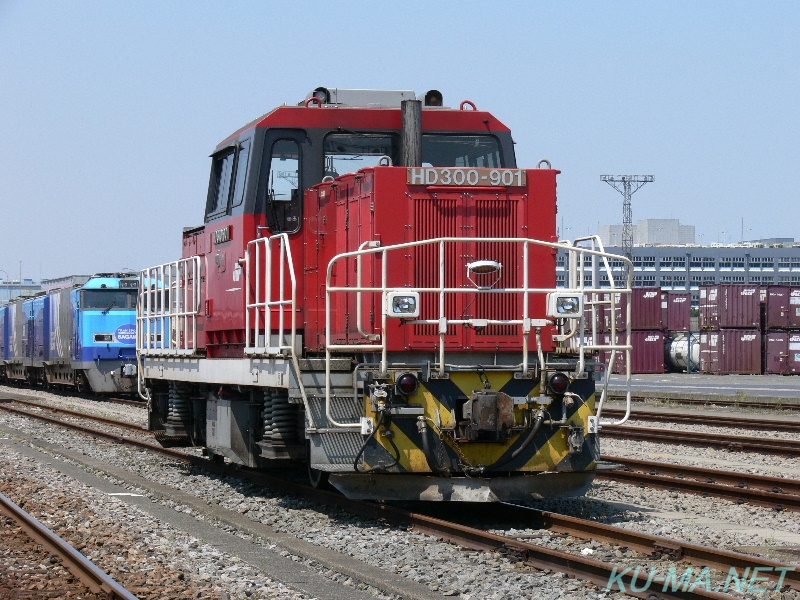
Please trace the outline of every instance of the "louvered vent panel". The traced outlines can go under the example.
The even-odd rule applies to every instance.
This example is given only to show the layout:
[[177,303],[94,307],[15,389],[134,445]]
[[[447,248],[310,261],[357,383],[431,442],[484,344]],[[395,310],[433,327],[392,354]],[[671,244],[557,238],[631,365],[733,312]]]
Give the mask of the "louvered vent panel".
[[[494,200],[478,201],[476,207],[476,237],[505,238],[518,236],[518,219],[517,201],[506,199],[502,201]],[[503,265],[501,277],[495,287],[500,288],[510,288],[521,287],[523,282],[521,273],[522,261],[520,244],[477,244],[475,259],[494,259]],[[496,319],[519,319],[522,315],[520,294],[480,294],[477,299],[474,317]],[[519,336],[519,327],[494,325],[477,332],[479,337],[494,336]],[[483,275],[489,284],[496,275]]]
[[[415,199],[414,214],[414,240],[423,240],[441,237],[455,237],[462,235],[459,226],[459,202],[458,198],[434,199],[425,197]],[[414,249],[414,287],[437,287],[439,283],[439,245],[427,245]],[[458,263],[458,253],[453,251],[452,244],[448,254],[445,268],[447,276],[446,285],[453,288],[458,285],[457,279],[462,269]],[[438,318],[439,314],[438,297],[434,294],[423,294],[421,304],[421,317],[426,318]],[[434,325],[416,325],[413,334],[421,336],[438,336],[438,327]],[[446,315],[454,315],[456,298],[449,295],[446,299]]]

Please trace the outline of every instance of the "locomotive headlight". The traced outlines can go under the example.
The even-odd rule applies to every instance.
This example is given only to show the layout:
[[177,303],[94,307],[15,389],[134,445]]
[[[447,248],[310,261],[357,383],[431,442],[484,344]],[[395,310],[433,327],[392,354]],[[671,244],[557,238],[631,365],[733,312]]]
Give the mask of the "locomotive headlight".
[[583,312],[583,293],[555,292],[548,294],[548,316],[552,318],[577,318],[581,316]]
[[396,291],[387,293],[385,311],[387,316],[401,318],[415,318],[419,316],[420,309],[419,292],[411,291]]
[[570,383],[569,377],[565,373],[557,372],[549,376],[547,383],[549,389],[552,393],[559,394],[564,394],[569,387]]
[[413,373],[404,373],[397,378],[395,382],[395,389],[398,394],[406,396],[411,395],[416,392],[419,386],[418,378]]

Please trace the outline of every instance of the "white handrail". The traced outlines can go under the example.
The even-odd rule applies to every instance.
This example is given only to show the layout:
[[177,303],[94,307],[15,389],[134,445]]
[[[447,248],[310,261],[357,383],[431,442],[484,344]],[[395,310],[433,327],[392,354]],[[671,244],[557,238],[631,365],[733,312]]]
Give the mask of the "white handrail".
[[[598,238],[592,237],[574,242],[547,242],[525,238],[486,238],[444,237],[385,246],[375,242],[363,242],[357,250],[338,254],[328,264],[326,284],[326,325],[325,329],[326,353],[326,415],[331,426],[355,430],[360,424],[337,422],[332,414],[330,375],[331,354],[338,351],[379,352],[381,356],[379,368],[384,373],[388,368],[387,313],[383,308],[380,323],[380,333],[365,332],[361,316],[364,293],[380,294],[383,300],[389,291],[398,291],[388,285],[389,255],[412,248],[434,245],[438,246],[438,287],[402,287],[402,291],[412,291],[422,294],[435,294],[438,298],[438,318],[403,319],[406,325],[438,325],[438,371],[443,375],[446,369],[445,354],[445,337],[448,326],[471,325],[474,319],[448,318],[446,312],[446,295],[451,294],[519,294],[523,296],[522,315],[517,319],[480,319],[487,325],[504,325],[521,326],[522,365],[515,367],[524,372],[528,372],[529,336],[532,329],[536,329],[537,351],[541,367],[545,360],[541,347],[541,328],[556,321],[533,320],[528,316],[531,295],[555,292],[556,288],[529,288],[530,249],[533,245],[567,251],[569,258],[570,287],[559,291],[577,290],[592,298],[592,314],[596,314],[595,305],[600,294],[612,292],[610,302],[613,308],[615,301],[612,293],[630,293],[631,281],[625,289],[615,287],[609,258],[618,259],[623,258],[605,252]],[[523,279],[521,287],[490,289],[474,287],[447,287],[447,246],[461,243],[502,244],[521,244]],[[587,332],[583,314],[580,319],[575,319],[569,334],[558,338],[560,344],[578,353],[577,374],[585,371],[585,353],[601,350],[624,350],[630,358],[630,329],[624,346],[617,343],[616,334],[606,343],[600,343],[595,318]],[[339,293],[355,293],[357,300],[357,329],[364,342],[332,343],[332,297]],[[356,286],[332,285],[335,268],[342,262],[354,257],[357,263]],[[380,285],[362,285],[363,257],[374,254],[381,262]],[[602,261],[604,269],[608,274],[612,289],[599,287],[595,273],[598,259]],[[584,257],[591,257],[592,274],[591,287],[586,287]],[[589,241],[592,245],[588,248],[577,246],[580,241]]]

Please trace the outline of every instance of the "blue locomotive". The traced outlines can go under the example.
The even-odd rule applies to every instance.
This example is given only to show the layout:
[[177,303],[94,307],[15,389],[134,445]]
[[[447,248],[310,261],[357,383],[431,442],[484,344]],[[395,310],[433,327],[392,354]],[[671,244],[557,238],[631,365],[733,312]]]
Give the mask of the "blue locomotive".
[[50,290],[34,297],[19,298],[0,308],[0,381],[38,385],[44,387],[59,386],[98,393],[135,393],[137,384],[136,341],[136,306],[139,284],[137,275],[128,273],[102,273],[93,276],[85,283],[77,287]]

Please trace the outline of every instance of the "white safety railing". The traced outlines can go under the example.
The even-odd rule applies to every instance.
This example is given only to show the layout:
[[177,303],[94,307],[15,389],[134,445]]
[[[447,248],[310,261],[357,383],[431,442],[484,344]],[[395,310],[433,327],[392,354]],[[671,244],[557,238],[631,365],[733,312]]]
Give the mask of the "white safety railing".
[[[297,330],[295,317],[297,285],[292,254],[288,234],[279,234],[268,238],[259,238],[249,242],[244,258],[240,262],[244,265],[245,277],[248,287],[246,299],[246,332],[245,354],[250,355],[296,355]],[[274,328],[277,334],[272,334]]]
[[[423,318],[403,319],[405,325],[430,325],[438,327],[438,362],[432,367],[443,375],[447,368],[445,345],[448,328],[452,326],[487,327],[492,325],[513,326],[519,328],[522,363],[507,366],[526,374],[529,370],[530,335],[535,334],[539,366],[546,367],[542,349],[541,336],[544,326],[559,325],[561,333],[554,337],[560,352],[574,352],[578,357],[577,374],[585,370],[585,355],[600,351],[619,351],[627,352],[627,365],[630,372],[630,338],[629,327],[625,344],[618,344],[616,327],[612,322],[612,333],[608,342],[601,339],[596,317],[587,328],[585,314],[575,319],[551,320],[537,314],[535,319],[530,314],[531,296],[573,291],[582,293],[592,314],[596,316],[597,307],[607,304],[612,311],[616,309],[616,294],[630,294],[632,269],[628,269],[627,287],[616,287],[610,262],[626,259],[605,252],[598,238],[592,237],[574,243],[564,242],[554,243],[524,238],[452,238],[431,239],[383,247],[377,242],[364,242],[358,250],[337,255],[329,262],[326,283],[326,414],[329,424],[343,428],[355,428],[353,424],[336,422],[331,410],[330,365],[334,352],[367,352],[380,353],[380,368],[384,373],[388,367],[388,323],[390,319],[385,308],[381,312],[379,331],[366,331],[361,314],[365,295],[379,294],[383,308],[388,292],[417,292],[421,298],[427,294],[437,295],[436,313]],[[472,286],[448,287],[447,266],[452,255],[462,244],[481,244],[485,249],[495,245],[516,246],[515,255],[521,258],[521,280],[516,287],[502,288]],[[406,257],[412,249],[431,245],[438,250],[438,284],[434,287],[390,287],[389,282],[390,256]],[[466,318],[447,314],[446,296],[461,294],[521,295],[521,314],[511,319],[489,318]],[[536,246],[566,251],[568,258],[569,284],[567,288],[533,288],[529,282],[532,249]],[[357,332],[364,339],[351,343],[333,343],[332,338],[332,299],[337,294],[355,294],[357,313],[355,319]],[[350,259],[356,260],[357,279],[355,285],[335,286],[333,282],[337,265]],[[373,264],[380,264],[379,284],[363,285],[362,275],[364,259],[369,256],[378,258]],[[600,288],[597,270],[605,272],[612,288]],[[589,247],[579,246],[580,242],[588,243]],[[587,287],[587,273],[591,273]]]
[[315,427],[314,418],[303,382],[298,357],[296,316],[297,283],[292,253],[288,235],[283,233],[266,238],[258,238],[248,243],[244,258],[239,261],[244,267],[247,288],[245,304],[246,318],[246,331],[245,354],[249,356],[279,356],[288,358],[292,361],[296,380],[310,427]]
[[[584,290],[586,303],[591,315],[590,321],[595,327],[598,322],[598,309],[605,308],[608,318],[609,330],[606,334],[610,343],[587,345],[583,349],[590,351],[608,351],[607,371],[596,410],[596,418],[599,426],[624,424],[629,418],[631,411],[631,369],[632,365],[631,322],[631,306],[630,297],[633,280],[633,266],[630,260],[624,257],[605,253],[601,240],[596,235],[578,239],[572,242],[568,272],[570,288]],[[602,412],[608,393],[608,379],[618,351],[625,353],[626,412],[620,420],[602,421]],[[624,305],[626,311],[624,332],[618,331],[615,317],[619,304]],[[614,274],[614,265],[608,260],[617,261],[625,278],[625,286],[619,286]],[[609,287],[600,289],[600,273],[605,273]],[[620,345],[617,341],[622,332],[625,336],[625,343]],[[621,294],[628,295],[627,302],[621,302]]]
[[197,335],[197,319],[202,306],[201,271],[200,256],[194,256],[143,270],[141,274],[139,297],[137,307],[137,353],[141,356],[191,356],[198,352]]

